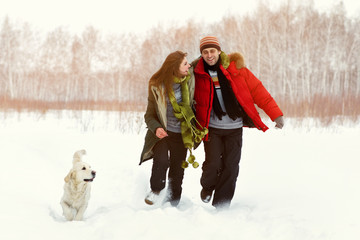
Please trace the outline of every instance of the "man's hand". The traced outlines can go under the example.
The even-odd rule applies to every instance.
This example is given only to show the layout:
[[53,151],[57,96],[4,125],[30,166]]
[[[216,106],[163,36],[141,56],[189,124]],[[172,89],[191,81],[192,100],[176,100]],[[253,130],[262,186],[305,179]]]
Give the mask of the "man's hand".
[[280,116],[273,121],[276,123],[275,128],[277,128],[282,129],[284,125],[284,121],[283,116]]

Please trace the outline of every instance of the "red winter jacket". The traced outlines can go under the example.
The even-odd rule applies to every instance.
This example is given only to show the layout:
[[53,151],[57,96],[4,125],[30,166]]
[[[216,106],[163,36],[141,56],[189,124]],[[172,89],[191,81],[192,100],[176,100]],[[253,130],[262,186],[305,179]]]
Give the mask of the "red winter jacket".
[[[275,101],[263,85],[260,80],[255,77],[246,67],[236,68],[237,61],[232,61],[226,70],[223,65],[224,61],[219,67],[229,81],[236,97],[238,101],[252,121],[256,128],[265,132],[268,128],[262,121],[256,109],[254,104],[261,108],[271,119],[273,121],[278,117],[284,115]],[[214,92],[213,82],[209,74],[204,71],[204,63],[201,57],[194,70],[195,78],[195,93],[194,97],[195,103],[196,117],[200,124],[208,128],[210,119],[210,114],[212,107]],[[223,53],[220,57],[224,58]]]

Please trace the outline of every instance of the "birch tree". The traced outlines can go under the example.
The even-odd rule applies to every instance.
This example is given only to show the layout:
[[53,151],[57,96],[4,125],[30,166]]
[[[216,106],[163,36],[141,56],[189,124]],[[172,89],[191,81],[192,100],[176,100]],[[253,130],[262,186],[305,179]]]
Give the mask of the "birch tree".
[[16,67],[18,60],[19,55],[18,54],[19,49],[20,45],[19,38],[19,31],[14,28],[10,22],[9,18],[7,16],[2,24],[2,28],[0,34],[0,65],[1,79],[0,79],[3,91],[2,90],[4,96],[8,96],[11,100],[16,97],[16,83],[17,79],[16,72]]

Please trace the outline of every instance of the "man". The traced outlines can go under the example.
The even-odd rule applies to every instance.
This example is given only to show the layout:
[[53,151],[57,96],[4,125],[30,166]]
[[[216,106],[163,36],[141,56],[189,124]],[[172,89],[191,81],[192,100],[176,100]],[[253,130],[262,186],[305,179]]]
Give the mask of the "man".
[[242,138],[243,126],[254,127],[265,132],[268,128],[262,121],[255,107],[255,104],[263,110],[276,123],[276,127],[281,129],[284,124],[282,112],[274,100],[259,80],[245,67],[243,57],[237,53],[229,56],[222,52],[219,42],[217,38],[208,36],[200,40],[200,46],[201,58],[194,64],[195,86],[194,105],[196,112],[196,117],[201,125],[209,129],[209,134],[204,138],[205,158],[202,168],[201,184],[203,188],[200,195],[203,202],[209,202],[214,193],[212,205],[218,208],[223,207],[228,208],[234,195],[236,183],[239,171],[239,164],[241,156]]

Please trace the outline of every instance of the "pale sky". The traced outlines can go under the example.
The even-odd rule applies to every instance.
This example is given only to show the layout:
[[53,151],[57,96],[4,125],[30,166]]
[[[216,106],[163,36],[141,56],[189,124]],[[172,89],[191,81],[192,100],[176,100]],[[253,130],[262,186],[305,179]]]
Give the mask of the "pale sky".
[[[129,32],[140,33],[158,25],[158,23],[165,24],[169,23],[180,25],[190,19],[198,21],[213,22],[220,21],[223,16],[228,13],[240,14],[245,13],[251,13],[257,5],[258,0],[181,0],[177,1],[167,0],[64,0],[0,0],[0,16],[1,24],[5,16],[8,16],[12,22],[28,22],[35,29],[41,31],[48,31],[60,26],[67,28],[70,32],[82,32],[86,26],[91,25],[103,32],[112,32],[116,33],[125,32]],[[346,10],[350,16],[360,16],[360,0],[343,0]],[[324,11],[330,9],[333,4],[342,0],[314,0],[316,6],[319,10]],[[276,7],[281,2],[287,0],[266,0],[270,6]],[[306,0],[293,0],[297,2],[303,2]]]

